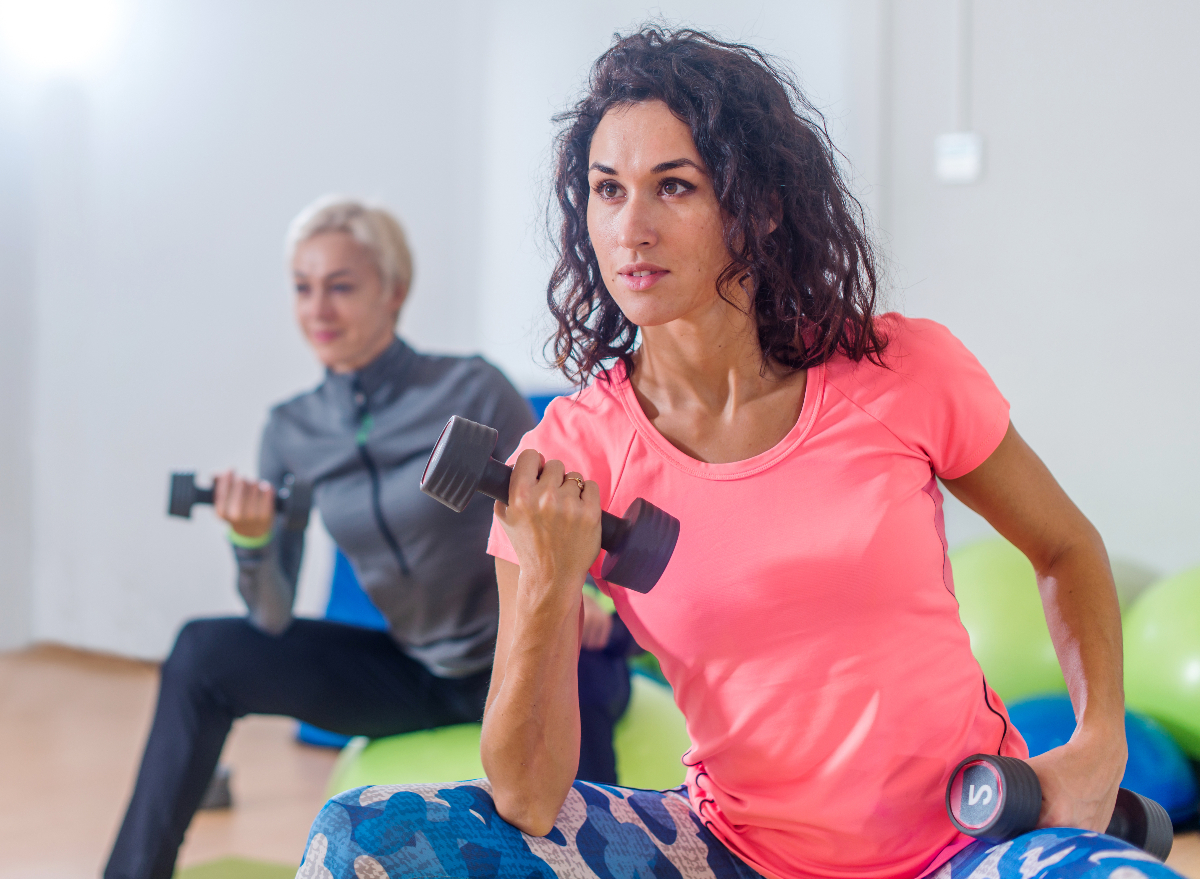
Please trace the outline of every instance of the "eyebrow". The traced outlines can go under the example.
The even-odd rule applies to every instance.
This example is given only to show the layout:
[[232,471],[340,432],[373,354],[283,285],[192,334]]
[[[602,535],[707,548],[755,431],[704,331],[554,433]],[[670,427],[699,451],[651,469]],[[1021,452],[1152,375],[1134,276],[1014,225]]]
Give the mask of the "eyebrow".
[[[690,167],[704,174],[703,169],[695,162],[687,158],[680,158],[673,160],[660,163],[651,169],[651,173],[657,174],[683,167]],[[593,162],[588,170],[594,170],[604,174],[617,176],[617,171],[598,162]]]

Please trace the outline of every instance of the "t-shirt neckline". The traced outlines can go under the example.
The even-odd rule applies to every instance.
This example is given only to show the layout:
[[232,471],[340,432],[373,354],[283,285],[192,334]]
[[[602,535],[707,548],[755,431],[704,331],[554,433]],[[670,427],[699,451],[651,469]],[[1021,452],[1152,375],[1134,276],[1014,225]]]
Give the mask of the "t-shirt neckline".
[[787,434],[773,447],[750,458],[732,462],[716,463],[702,462],[685,454],[674,446],[652,425],[642,409],[620,362],[610,370],[614,392],[624,408],[637,433],[647,444],[672,465],[690,475],[708,479],[721,480],[744,478],[768,469],[790,454],[804,439],[811,430],[819,410],[825,378],[825,363],[808,368],[805,390],[799,417]]

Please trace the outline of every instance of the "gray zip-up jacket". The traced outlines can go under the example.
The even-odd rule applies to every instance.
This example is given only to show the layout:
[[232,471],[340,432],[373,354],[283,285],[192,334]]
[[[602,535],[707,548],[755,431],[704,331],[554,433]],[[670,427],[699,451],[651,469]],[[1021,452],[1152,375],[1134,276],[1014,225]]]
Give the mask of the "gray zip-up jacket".
[[[529,405],[499,370],[481,358],[421,355],[397,338],[376,360],[353,374],[328,373],[320,386],[272,409],[262,436],[260,475],[279,489],[286,473],[313,485],[313,502],[330,534],[351,563],[362,586],[389,623],[391,634],[403,651],[440,677],[457,678],[481,671],[492,663],[498,620],[498,599],[493,560],[485,552],[492,516],[492,501],[480,495],[459,515],[419,491],[419,481],[426,462],[447,420],[454,414],[495,427],[500,434],[495,456],[504,460],[534,423]],[[259,549],[236,547],[238,586],[256,626],[275,635],[290,625],[304,539],[303,532],[287,530],[279,516],[270,543]]]

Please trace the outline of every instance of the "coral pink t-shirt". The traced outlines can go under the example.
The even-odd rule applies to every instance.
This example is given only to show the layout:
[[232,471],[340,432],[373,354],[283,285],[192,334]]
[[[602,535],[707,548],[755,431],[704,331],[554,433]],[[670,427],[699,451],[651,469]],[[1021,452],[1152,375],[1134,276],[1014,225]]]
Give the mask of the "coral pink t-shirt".
[[[692,746],[685,756],[688,793],[694,810],[731,850],[767,877],[914,877],[930,872],[971,841],[954,830],[943,807],[947,778],[958,761],[976,751],[1028,756],[998,697],[987,688],[959,617],[945,543],[941,495],[935,477],[958,478],[984,462],[1008,429],[1008,405],[978,361],[943,326],[891,314],[878,319],[889,340],[884,367],[839,356],[809,370],[802,410],[796,425],[776,446],[746,461],[713,464],[696,461],[675,448],[651,425],[619,369],[573,396],[552,401],[542,422],[520,443],[598,482],[603,507],[619,514],[639,495],[681,520],[679,542],[663,577],[648,595],[601,583],[638,642],[657,656],[686,721]],[[498,521],[489,540],[489,553],[520,564]],[[591,570],[598,580],[603,553]]]

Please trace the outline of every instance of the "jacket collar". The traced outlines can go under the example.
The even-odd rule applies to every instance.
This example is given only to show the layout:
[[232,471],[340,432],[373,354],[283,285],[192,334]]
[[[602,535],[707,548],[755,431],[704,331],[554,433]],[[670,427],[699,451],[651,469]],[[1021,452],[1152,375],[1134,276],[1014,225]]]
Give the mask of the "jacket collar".
[[353,408],[360,411],[375,409],[391,401],[403,390],[404,379],[409,367],[417,357],[417,352],[396,336],[389,345],[377,358],[358,370],[350,373],[335,373],[327,368],[325,383],[340,398],[348,400]]

